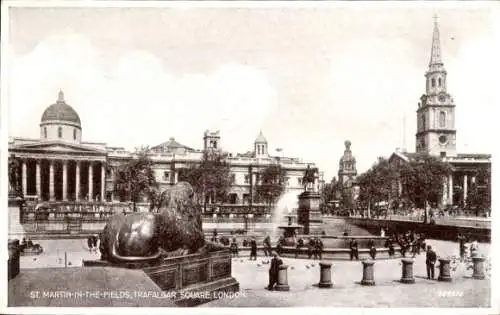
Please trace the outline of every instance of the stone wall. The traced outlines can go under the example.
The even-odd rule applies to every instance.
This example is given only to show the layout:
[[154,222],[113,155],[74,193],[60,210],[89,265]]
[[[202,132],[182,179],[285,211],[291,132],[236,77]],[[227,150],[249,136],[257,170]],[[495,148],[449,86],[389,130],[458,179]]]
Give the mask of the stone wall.
[[379,234],[381,229],[388,227],[399,232],[404,232],[411,230],[420,233],[424,233],[427,238],[440,240],[457,241],[457,236],[460,234],[468,236],[481,242],[491,242],[491,229],[485,228],[447,225],[433,224],[428,224],[420,222],[404,221],[387,220],[363,218],[354,218],[350,217],[346,218],[346,222],[363,228],[374,234]]

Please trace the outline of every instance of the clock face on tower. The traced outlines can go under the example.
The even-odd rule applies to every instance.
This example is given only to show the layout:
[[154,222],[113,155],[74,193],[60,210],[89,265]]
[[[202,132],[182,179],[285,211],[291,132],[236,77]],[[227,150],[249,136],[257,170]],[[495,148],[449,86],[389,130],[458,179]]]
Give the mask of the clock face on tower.
[[438,98],[440,102],[442,102],[446,101],[446,94],[442,93],[440,94],[439,94]]
[[447,141],[447,137],[445,135],[441,135],[439,138],[439,142],[442,144],[445,144]]

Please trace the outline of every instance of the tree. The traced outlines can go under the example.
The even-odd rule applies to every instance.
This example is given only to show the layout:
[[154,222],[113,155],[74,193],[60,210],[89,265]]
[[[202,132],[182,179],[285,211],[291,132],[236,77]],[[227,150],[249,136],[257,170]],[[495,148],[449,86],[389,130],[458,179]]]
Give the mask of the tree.
[[428,222],[427,206],[428,202],[438,203],[442,196],[443,192],[443,182],[451,172],[451,166],[437,158],[429,155],[421,155],[415,157],[407,163],[400,166],[398,171],[399,171],[400,176],[404,178],[403,185],[408,198],[412,202],[417,205],[423,205],[424,209],[424,223]]
[[336,199],[336,196],[339,190],[338,183],[335,177],[333,177],[330,183],[326,183],[320,193],[321,198],[320,201],[320,208],[322,208],[324,213],[328,207],[328,203]]
[[199,164],[195,164],[188,168],[183,170],[179,175],[179,180],[186,181],[192,185],[195,195],[195,202],[199,205],[203,205],[206,211],[207,196],[212,196],[217,202],[225,202],[232,183],[231,173],[229,164],[225,161],[225,157],[221,152],[208,150],[203,153],[203,157]]
[[376,163],[368,170],[360,175],[357,180],[358,180],[360,190],[358,199],[359,203],[368,209],[368,211],[375,205],[384,202],[388,203],[392,193],[392,185],[395,180],[397,180],[397,169],[389,163],[388,159],[381,157],[379,157]]
[[285,171],[280,165],[276,164],[272,164],[263,169],[260,174],[260,182],[256,186],[256,198],[266,202],[270,205],[276,202],[279,197],[284,191],[286,186]]
[[487,211],[491,206],[491,168],[480,168],[476,174],[476,179],[474,183],[472,183],[468,191],[467,198],[467,206],[470,208],[475,209],[477,217],[479,214],[479,210]]
[[158,187],[153,170],[153,163],[149,156],[149,147],[143,146],[140,148],[136,148],[135,156],[126,163],[118,167],[116,171],[115,190],[123,197],[128,196],[133,204],[133,211],[136,212],[136,204],[142,196],[146,195],[150,199]]

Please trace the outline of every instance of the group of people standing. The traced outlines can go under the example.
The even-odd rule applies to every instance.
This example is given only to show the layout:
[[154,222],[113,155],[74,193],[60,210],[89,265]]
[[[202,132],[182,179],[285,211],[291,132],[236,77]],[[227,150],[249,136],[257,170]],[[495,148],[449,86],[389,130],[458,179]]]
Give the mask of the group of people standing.
[[87,243],[89,251],[90,252],[97,252],[98,248],[98,236],[96,235],[90,235],[87,239]]
[[[322,259],[322,253],[324,246],[323,242],[320,237],[316,237],[314,238],[310,237],[307,244],[307,250],[308,258],[311,259]],[[295,256],[296,259],[297,257],[300,249],[306,246],[303,239],[301,237],[297,242]]]

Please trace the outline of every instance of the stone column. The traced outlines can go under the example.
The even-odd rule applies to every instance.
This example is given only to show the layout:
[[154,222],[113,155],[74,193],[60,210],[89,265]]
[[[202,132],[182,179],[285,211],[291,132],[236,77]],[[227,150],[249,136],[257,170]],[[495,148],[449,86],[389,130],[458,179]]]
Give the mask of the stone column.
[[40,201],[42,197],[41,184],[41,177],[40,160],[36,160],[36,192],[39,199]]
[[447,186],[448,182],[448,178],[444,177],[446,178],[443,178],[442,193],[442,198],[441,202],[444,207],[448,201],[448,195],[447,197],[448,191]]
[[318,287],[321,288],[331,288],[333,285],[331,279],[331,263],[327,262],[321,262],[319,263],[320,267],[320,282],[318,283]]
[[439,267],[440,273],[438,279],[438,281],[451,282],[452,280],[450,270],[450,259],[439,259],[440,264]]
[[362,285],[375,285],[374,276],[374,261],[370,260],[364,260],[363,262],[362,260],[363,268],[363,278],[361,282]]
[[415,283],[415,279],[413,275],[413,266],[414,260],[410,259],[402,259],[402,275],[401,282],[403,283],[412,284],[410,283]]
[[450,174],[448,178],[448,201],[450,205],[453,204],[453,174]]
[[466,203],[467,199],[467,192],[468,188],[467,185],[468,177],[466,173],[464,176],[463,182],[464,180],[463,185],[463,198],[464,204]]
[[80,161],[75,161],[76,165],[75,170],[75,200],[78,201],[80,200]]
[[484,264],[485,258],[483,257],[472,257],[473,263],[473,273],[472,278],[475,279],[485,279],[485,269]]
[[63,183],[61,184],[63,185],[62,190],[62,197],[63,201],[67,201],[67,188],[68,184],[67,177],[67,166],[68,162],[69,161],[65,160],[62,163],[63,170],[62,179]]
[[277,291],[289,291],[290,289],[288,282],[287,272],[288,266],[283,264],[279,266],[278,276],[277,283],[274,288]]
[[175,170],[173,174],[174,176],[174,184],[177,184],[178,182],[178,172],[176,171]]
[[49,195],[50,201],[54,201],[55,200],[54,185],[54,160],[50,160],[49,163],[50,163],[49,168]]
[[28,160],[24,159],[22,161],[22,188],[23,196],[26,196],[27,194],[27,161]]
[[105,191],[106,178],[105,165],[103,161],[101,164],[101,201],[104,202],[105,200],[105,195],[106,189]]
[[92,162],[89,162],[88,171],[88,199],[90,202],[93,198],[93,167]]

